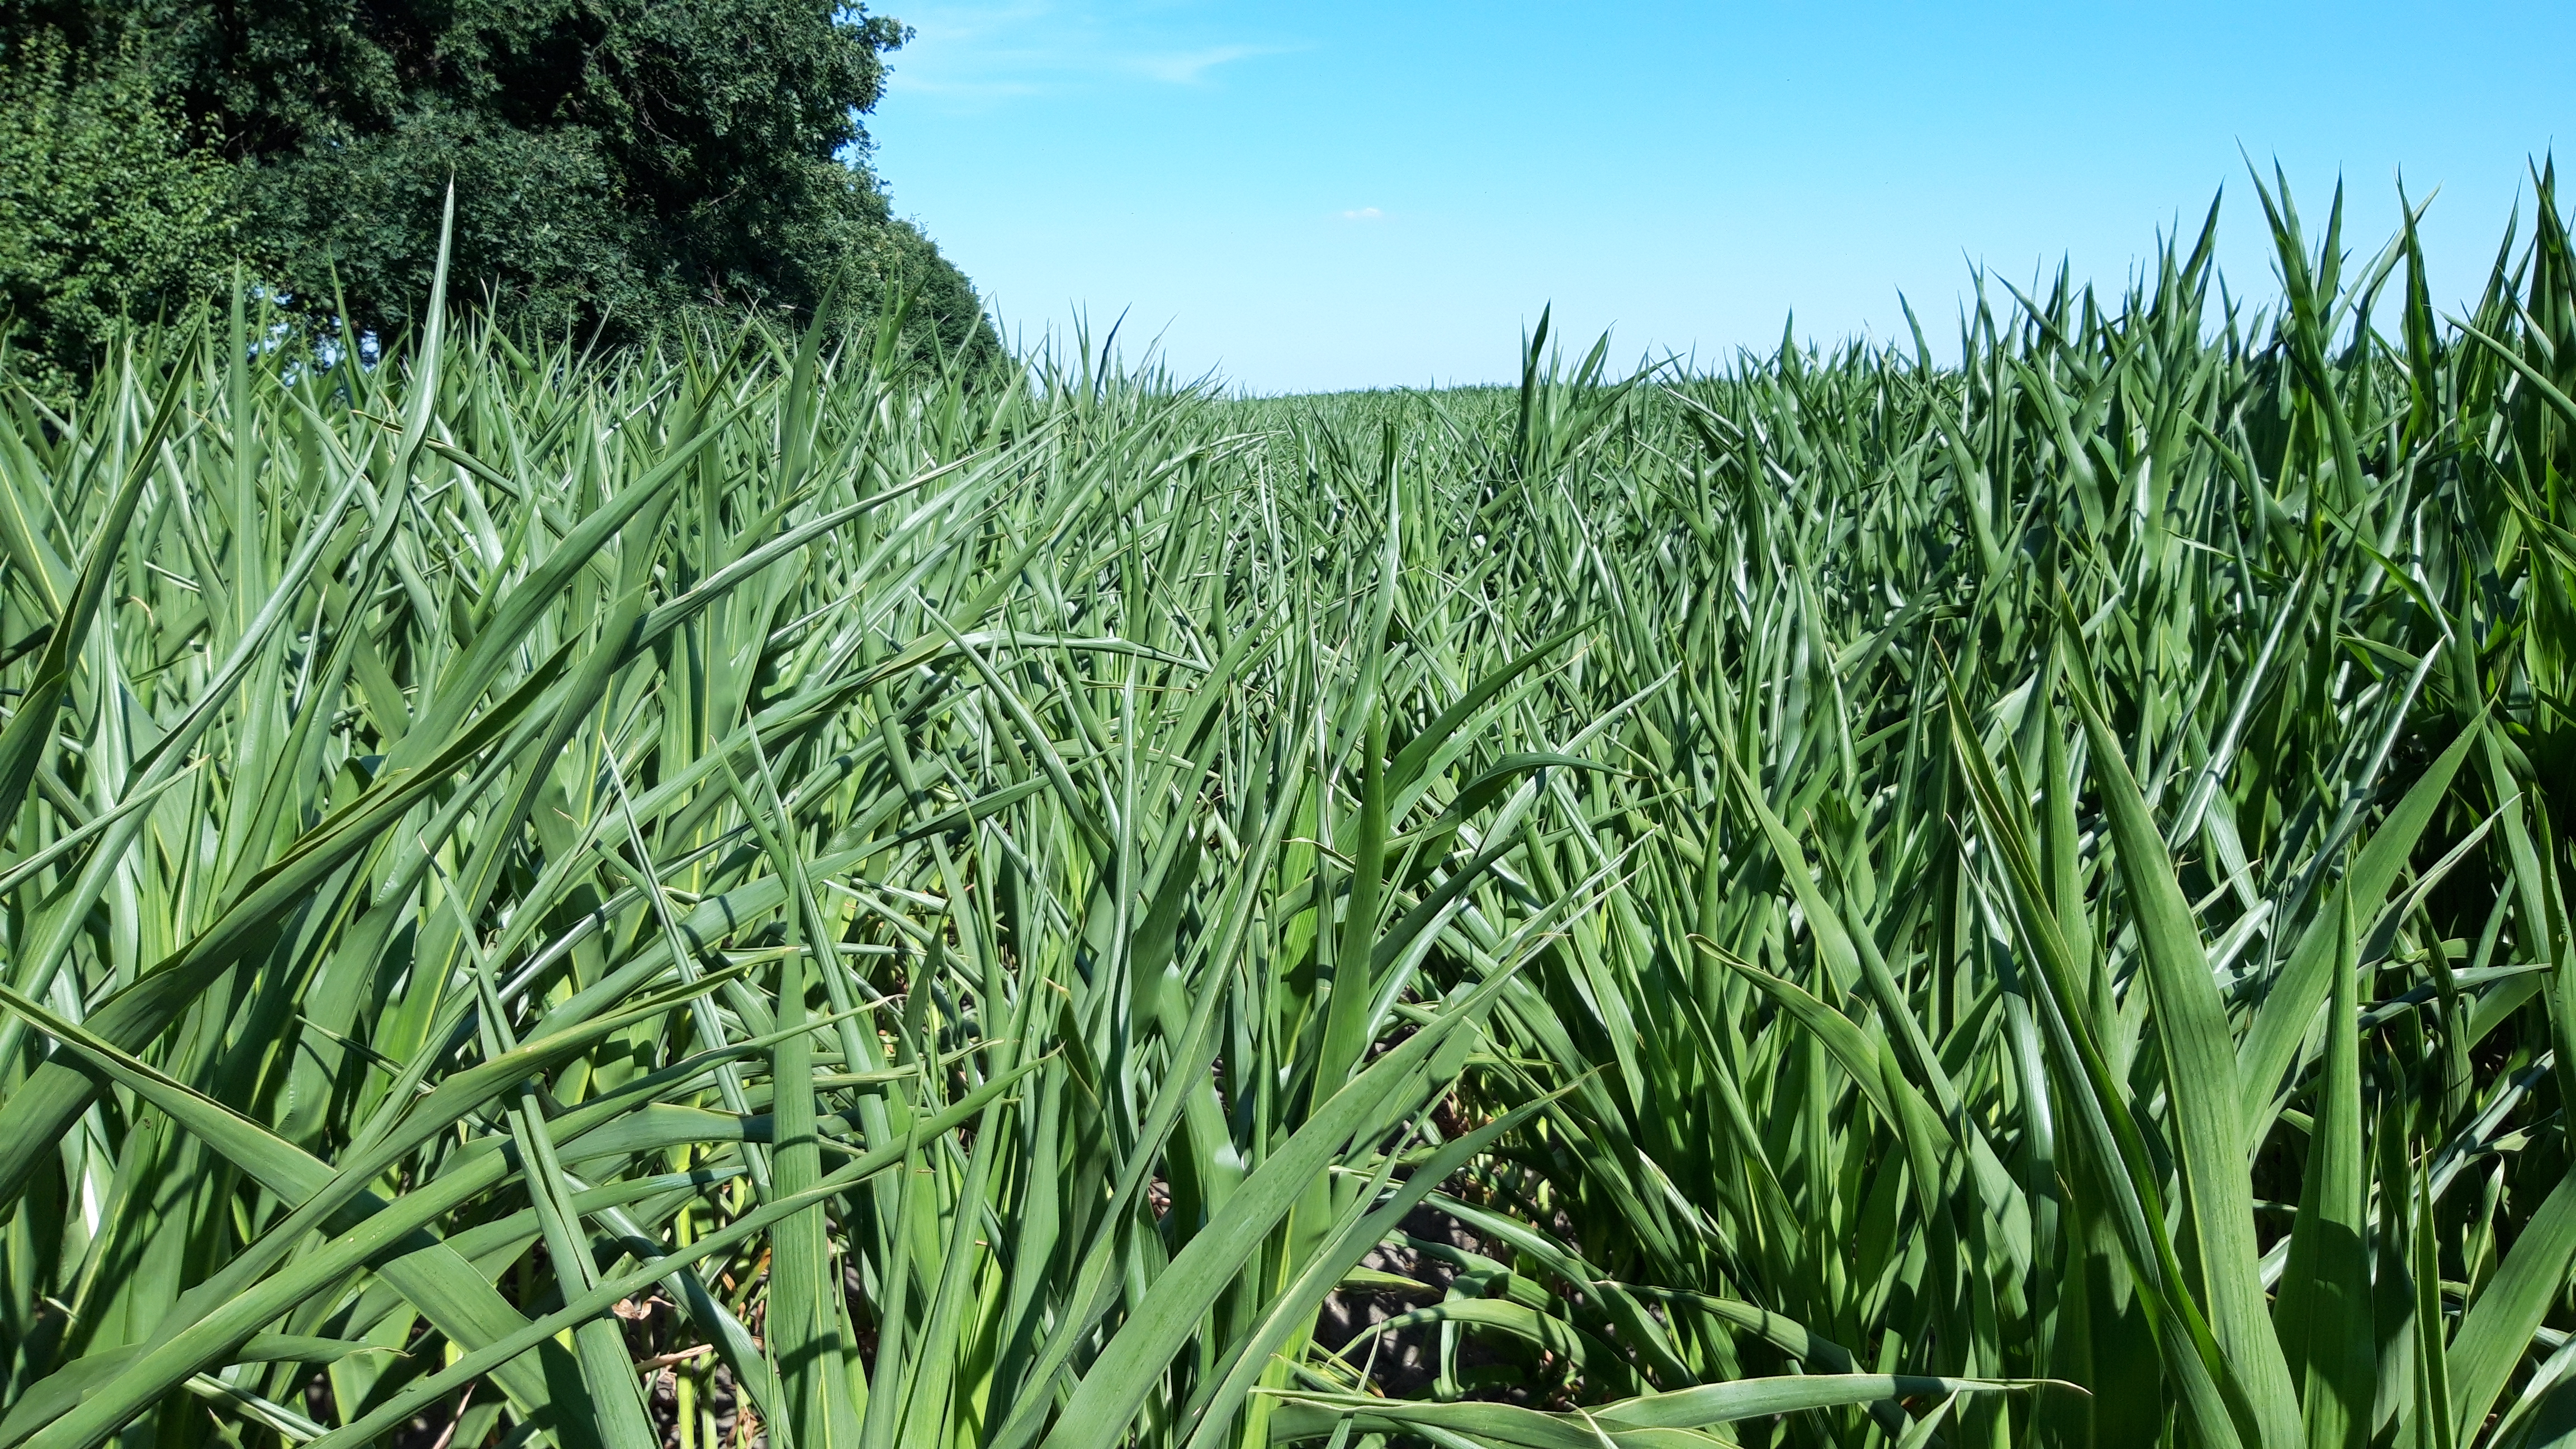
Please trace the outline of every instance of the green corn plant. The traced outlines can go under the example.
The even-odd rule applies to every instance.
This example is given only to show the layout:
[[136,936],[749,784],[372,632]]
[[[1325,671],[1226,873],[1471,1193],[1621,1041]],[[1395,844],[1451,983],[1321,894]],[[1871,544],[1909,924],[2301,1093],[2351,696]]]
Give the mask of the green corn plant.
[[[2035,1383],[2019,1395],[1894,1394],[1734,1429],[1743,1440],[2356,1446],[2550,1443],[2563,1431],[2576,1190],[2558,1116],[2566,1085],[2565,700],[2567,389],[2551,321],[2567,308],[2565,230],[2543,170],[2538,232],[2467,319],[2432,312],[2414,227],[2356,266],[2333,219],[2312,247],[2283,187],[2255,187],[2277,244],[2284,304],[2268,319],[2217,308],[2211,220],[2110,304],[2067,282],[1968,314],[1956,368],[1871,350],[1781,355],[1636,395],[1537,477],[1508,415],[1409,402],[1512,517],[1476,558],[1503,653],[1577,623],[1588,666],[1545,675],[1506,729],[1619,716],[1588,743],[1594,769],[1551,774],[1565,826],[1533,830],[1510,867],[1540,893],[1617,860],[1620,882],[1506,991],[1471,1097],[1550,1106],[1432,1200],[1484,1248],[1383,1333],[1428,1336],[1439,1402],[1491,1397],[1465,1348],[1554,1374],[1569,1409],[1785,1372]],[[1461,1434],[1523,1442],[1462,1412]]]
[[0,465],[0,1443],[969,1446],[2068,1444],[2274,1449],[2539,1449],[2576,1425],[2569,858],[2576,266],[2545,166],[2533,226],[2464,317],[2433,309],[2415,221],[2364,261],[2258,181],[2283,300],[2256,315],[2215,284],[2216,213],[2119,292],[1982,283],[1949,366],[1923,346],[1749,355],[1708,376],[1559,359],[1536,329],[1516,389],[1240,401],[1074,339],[992,376],[909,367],[891,331],[767,324],[593,356],[433,305],[373,360],[280,351],[253,293],[195,324],[139,332],[66,413],[10,390]]
[[[745,331],[597,358],[442,319],[371,364],[282,354],[251,300],[199,330],[144,333],[69,415],[18,398],[0,455],[9,679],[0,1165],[0,1443],[378,1442],[419,1422],[454,1443],[914,1445],[1236,1441],[1303,1357],[1316,1309],[1396,1218],[1529,1113],[1443,1134],[1426,1116],[1476,1050],[1497,994],[1602,883],[1508,905],[1468,975],[1433,987],[1413,967],[1491,860],[1404,852],[1397,835],[1428,818],[1454,837],[1544,802],[1498,798],[1476,706],[1515,679],[1432,677],[1407,646],[1407,484],[1388,466],[1281,484],[1209,395],[1084,354],[999,378],[907,372],[883,336]],[[1389,719],[1428,707],[1443,718],[1391,741]]]

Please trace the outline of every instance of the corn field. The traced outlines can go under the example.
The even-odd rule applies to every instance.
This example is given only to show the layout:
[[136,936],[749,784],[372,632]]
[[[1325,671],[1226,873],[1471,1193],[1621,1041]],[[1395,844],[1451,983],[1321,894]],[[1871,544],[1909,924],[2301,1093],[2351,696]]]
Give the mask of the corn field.
[[2218,285],[2207,229],[2109,296],[2067,283],[1970,307],[1952,366],[1923,346],[1787,349],[1702,376],[1558,356],[1539,327],[1518,389],[1240,401],[1076,343],[992,377],[906,364],[894,332],[744,329],[603,355],[445,313],[371,363],[279,347],[258,297],[134,337],[68,412],[12,389],[0,451],[0,1449],[191,1445],[1216,1449],[1261,1445],[2550,1449],[2576,1435],[2576,954],[2567,908],[2576,802],[2576,258],[2548,180],[2465,316],[2435,310],[2413,226],[2367,255],[2260,187],[2282,297],[2257,313]]

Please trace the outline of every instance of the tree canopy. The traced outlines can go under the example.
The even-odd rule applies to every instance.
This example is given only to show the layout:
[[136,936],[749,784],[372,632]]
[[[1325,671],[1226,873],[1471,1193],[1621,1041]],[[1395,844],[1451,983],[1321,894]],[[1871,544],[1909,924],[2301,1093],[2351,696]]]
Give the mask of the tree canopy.
[[427,296],[442,197],[452,177],[459,198],[451,276],[524,325],[633,337],[706,308],[808,311],[830,295],[872,313],[910,292],[916,350],[988,355],[998,347],[969,283],[889,202],[870,170],[864,126],[905,30],[893,19],[822,0],[0,0],[0,287],[16,345],[63,358],[118,312],[166,311],[241,260],[294,309],[379,334],[403,326]]

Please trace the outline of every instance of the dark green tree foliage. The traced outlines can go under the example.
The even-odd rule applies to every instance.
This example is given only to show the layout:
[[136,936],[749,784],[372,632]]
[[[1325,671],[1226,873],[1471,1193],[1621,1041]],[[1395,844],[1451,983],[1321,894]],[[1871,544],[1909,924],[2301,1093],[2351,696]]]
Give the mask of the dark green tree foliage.
[[916,351],[975,356],[998,350],[969,284],[916,227],[895,217],[865,164],[868,142],[859,120],[881,94],[884,55],[904,39],[896,21],[825,0],[158,0],[43,4],[0,0],[0,39],[14,58],[50,31],[87,57],[132,56],[158,96],[231,165],[240,240],[259,274],[309,316],[344,315],[357,330],[392,333],[427,296],[441,196],[452,176],[458,195],[454,277],[523,325],[631,338],[708,308],[808,310],[830,295],[872,314],[911,293]]
[[190,139],[178,116],[151,92],[132,65],[82,68],[58,32],[38,31],[10,47],[0,70],[0,340],[20,356],[18,375],[39,390],[59,397],[120,317],[153,318],[214,288],[230,246],[232,189],[220,160]]

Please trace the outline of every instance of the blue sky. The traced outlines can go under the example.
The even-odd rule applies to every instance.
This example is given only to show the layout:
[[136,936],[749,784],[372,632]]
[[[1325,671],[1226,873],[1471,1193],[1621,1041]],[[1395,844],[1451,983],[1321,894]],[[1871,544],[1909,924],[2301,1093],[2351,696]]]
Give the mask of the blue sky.
[[2165,231],[2194,228],[2223,185],[2222,267],[2240,295],[2272,294],[2268,241],[2240,151],[2286,168],[2303,213],[2319,228],[2337,179],[2348,184],[2348,245],[2371,253],[2396,225],[2398,172],[2416,197],[2441,189],[2425,224],[2439,306],[2478,289],[2513,206],[2531,202],[2524,160],[2576,135],[2576,6],[2557,4],[1566,5],[1172,0],[888,0],[881,8],[917,29],[869,126],[897,210],[921,222],[1026,339],[1127,315],[1125,338],[1156,340],[1173,366],[1262,392],[1499,380],[1515,372],[1517,338],[1547,304],[1572,336],[1612,331],[1615,357],[1694,351],[1703,361],[1776,344],[1793,310],[1799,338],[1904,337],[1901,292],[1942,345],[1978,264],[2020,284],[2060,262],[2114,289]]

